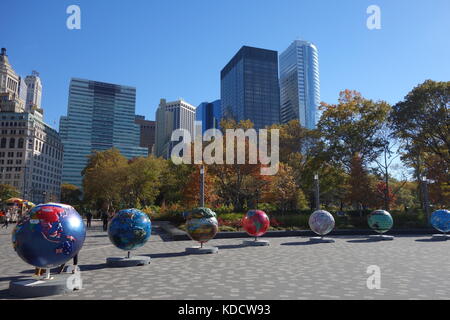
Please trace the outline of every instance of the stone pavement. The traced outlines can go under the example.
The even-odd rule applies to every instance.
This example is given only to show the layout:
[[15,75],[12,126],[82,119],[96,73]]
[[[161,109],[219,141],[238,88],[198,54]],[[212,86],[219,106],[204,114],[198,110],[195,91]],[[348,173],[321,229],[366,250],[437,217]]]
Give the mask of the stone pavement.
[[[52,300],[97,299],[151,299],[190,300],[194,299],[219,300],[224,299],[239,300],[266,299],[270,300],[291,299],[450,299],[450,260],[449,256],[450,242],[431,242],[428,237],[398,237],[392,242],[368,242],[365,237],[337,237],[334,244],[310,244],[307,238],[270,238],[271,247],[241,247],[242,239],[231,239],[211,240],[210,245],[219,246],[219,253],[215,255],[198,256],[185,254],[185,248],[195,244],[191,241],[170,241],[158,227],[153,228],[153,234],[149,242],[134,254],[151,256],[152,260],[148,266],[119,269],[111,269],[105,266],[106,257],[125,256],[125,253],[111,245],[105,232],[96,226],[89,230],[85,244],[79,256],[79,260],[84,286],[83,290],[65,295],[43,298]],[[12,226],[8,230],[0,229],[0,299],[11,299],[8,289],[9,281],[33,274],[33,268],[22,261],[15,253],[10,242]],[[368,277],[367,268],[376,264],[381,270],[381,290],[368,290],[366,282]]]

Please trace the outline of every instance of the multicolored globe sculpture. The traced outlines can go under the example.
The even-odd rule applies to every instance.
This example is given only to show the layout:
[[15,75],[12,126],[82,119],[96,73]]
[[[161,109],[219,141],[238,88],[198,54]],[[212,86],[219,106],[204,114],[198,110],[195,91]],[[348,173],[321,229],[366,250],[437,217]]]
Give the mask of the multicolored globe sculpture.
[[125,209],[116,213],[111,222],[108,228],[108,235],[111,242],[118,248],[127,251],[135,250],[145,245],[151,235],[151,222],[147,214],[144,213],[137,209]]
[[242,221],[242,225],[245,231],[251,236],[256,237],[260,237],[266,233],[270,226],[270,222],[269,218],[265,212],[260,210],[249,210],[245,216]]
[[389,212],[388,212],[384,210],[377,210],[369,214],[368,219],[368,223],[369,227],[378,233],[382,234],[388,232],[393,226],[393,221],[392,217]]
[[441,209],[443,210],[438,210],[433,213],[431,217],[431,225],[436,229],[444,233],[449,233],[450,231],[450,212],[449,210]]
[[329,233],[334,229],[335,225],[335,221],[333,216],[328,212],[324,210],[318,210],[311,215],[309,221],[309,225],[312,231],[319,235],[323,236],[328,234]]
[[184,214],[187,220],[186,225],[187,232],[191,239],[198,242],[202,244],[207,242],[213,238],[217,234],[218,230],[218,223],[215,212],[208,208],[198,208]]
[[68,205],[53,203],[49,203],[36,206],[23,216],[16,226],[12,234],[12,240],[13,246],[19,257],[27,263],[38,268],[49,269],[64,264],[75,256],[81,249],[85,240],[86,234],[86,229],[81,217],[75,209]]

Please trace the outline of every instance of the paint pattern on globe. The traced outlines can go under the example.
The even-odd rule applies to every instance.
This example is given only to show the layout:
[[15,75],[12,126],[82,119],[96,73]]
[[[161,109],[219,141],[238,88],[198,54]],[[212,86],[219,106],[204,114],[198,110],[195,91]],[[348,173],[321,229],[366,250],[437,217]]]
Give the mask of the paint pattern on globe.
[[260,237],[266,233],[270,226],[270,222],[269,218],[265,212],[260,210],[250,210],[242,220],[242,224],[245,231],[251,236],[256,237]]
[[438,210],[433,213],[431,217],[431,225],[436,229],[444,233],[449,233],[450,231],[450,211],[448,210],[442,209],[444,210]]
[[389,212],[388,212],[384,210],[377,210],[369,214],[368,219],[368,223],[369,227],[378,233],[382,234],[388,232],[393,226],[393,221],[392,217]]
[[151,222],[148,215],[136,209],[126,209],[118,212],[113,218],[108,228],[108,235],[111,242],[118,248],[127,251],[135,250],[145,245],[145,244],[149,239],[151,235]]
[[334,229],[335,225],[335,221],[333,216],[328,212],[324,210],[321,210],[314,212],[310,217],[309,221],[309,225],[312,231],[319,235],[323,236],[329,233]]
[[217,234],[218,230],[218,223],[215,212],[208,208],[197,208],[186,214],[186,229],[188,234],[192,240],[202,243],[205,243],[212,239]]
[[52,268],[64,264],[75,256],[81,249],[85,240],[86,234],[86,229],[81,217],[75,209],[68,205],[53,203],[49,203],[36,206],[23,216],[14,229],[12,235],[12,241],[14,249],[22,260],[31,265],[40,268]]

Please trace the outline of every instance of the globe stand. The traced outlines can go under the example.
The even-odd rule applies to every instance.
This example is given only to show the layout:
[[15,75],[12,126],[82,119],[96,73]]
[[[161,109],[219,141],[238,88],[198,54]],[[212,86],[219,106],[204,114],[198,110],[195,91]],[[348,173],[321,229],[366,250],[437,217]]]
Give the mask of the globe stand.
[[245,240],[243,241],[243,245],[248,246],[260,246],[258,247],[265,246],[270,246],[270,242],[266,240],[262,240],[257,237],[255,237],[254,240]]
[[450,240],[450,235],[446,234],[448,233],[445,233],[441,234],[436,234],[432,235],[432,239],[438,241],[445,241]]
[[310,240],[311,242],[318,243],[335,243],[335,240],[330,238],[326,238],[325,236],[322,236],[318,237],[311,237]]
[[203,245],[203,241],[202,243],[201,241],[200,246],[197,246],[186,248],[186,253],[191,254],[198,254],[196,255],[205,254],[214,254],[218,253],[218,248],[216,247],[204,247]]
[[17,281],[11,281],[9,285],[9,293],[13,296],[19,298],[35,298],[42,297],[65,294],[71,292],[82,289],[82,284],[81,273],[75,270],[76,272],[56,274],[52,276],[50,274],[50,269],[46,269],[46,275],[40,279],[37,279],[30,277]]
[[127,257],[110,257],[106,259],[106,262],[107,266],[112,267],[131,267],[142,266],[150,264],[150,262],[151,258],[146,256],[131,256],[131,254],[129,250],[127,253]]
[[381,234],[377,234],[379,235],[371,235],[370,234],[369,239],[380,241],[390,241],[394,240],[394,236],[385,235]]

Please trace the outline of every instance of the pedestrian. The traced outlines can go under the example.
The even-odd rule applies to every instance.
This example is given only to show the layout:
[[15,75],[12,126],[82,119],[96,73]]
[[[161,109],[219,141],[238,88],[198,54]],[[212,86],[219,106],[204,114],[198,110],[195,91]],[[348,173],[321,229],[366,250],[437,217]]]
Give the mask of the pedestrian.
[[107,231],[108,227],[108,215],[106,211],[102,211],[101,218],[103,222],[103,231]]
[[[72,273],[75,273],[77,268],[78,262],[78,254],[76,254],[73,258],[73,268]],[[64,270],[64,268],[66,264],[65,263],[61,265],[59,270],[58,273],[61,274]]]
[[7,229],[9,224],[10,216],[9,212],[8,211],[4,216],[4,220],[3,222],[2,229],[5,228]]
[[89,229],[91,226],[92,214],[89,210],[86,214],[87,226]]

